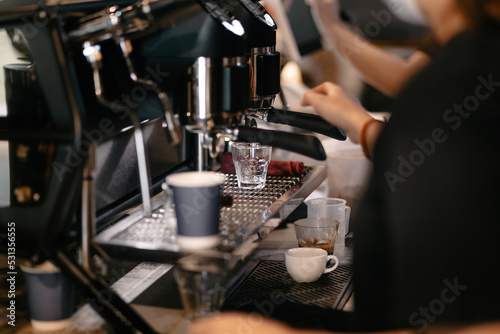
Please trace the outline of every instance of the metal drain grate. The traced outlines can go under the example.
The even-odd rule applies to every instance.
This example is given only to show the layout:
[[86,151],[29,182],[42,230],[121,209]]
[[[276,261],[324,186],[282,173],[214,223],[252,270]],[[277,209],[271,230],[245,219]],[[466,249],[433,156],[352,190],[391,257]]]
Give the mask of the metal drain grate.
[[[320,185],[326,177],[326,166],[308,166],[304,174],[296,177],[286,176],[268,176],[266,180],[266,186],[259,190],[246,190],[238,188],[236,174],[226,174],[226,181],[222,188],[222,194],[232,198],[232,206],[221,208],[219,230],[220,243],[217,250],[221,252],[230,253],[234,251],[258,231],[271,216],[277,214],[280,208],[291,198],[305,198]],[[98,244],[112,257],[124,258],[128,260],[132,258],[147,261],[177,261],[182,254],[178,246],[175,225],[165,218],[163,206],[165,201],[164,196],[157,196],[152,203],[153,215],[145,218],[143,210],[136,210],[125,216],[95,236],[93,241]],[[244,247],[251,248],[254,244]]]
[[[230,196],[233,202],[231,206],[221,208],[220,219],[220,250],[232,250],[247,236],[252,234],[273,214],[270,210],[271,205],[282,198],[288,192],[292,191],[294,187],[300,186],[302,179],[313,169],[309,166],[301,177],[281,176],[267,176],[265,188],[258,190],[246,190],[238,188],[236,174],[225,174],[226,180],[221,189],[222,195]],[[112,244],[157,250],[160,249],[174,251],[178,251],[176,236],[176,230],[165,221],[164,216],[163,202],[165,198],[161,198],[154,203],[153,213],[151,217],[143,217],[140,213],[127,218],[96,238],[97,243]]]
[[246,305],[260,301],[269,300],[285,299],[291,302],[331,309],[337,308],[341,299],[343,299],[350,284],[351,280],[351,265],[341,264],[332,272],[321,276],[320,279],[312,283],[297,283],[288,275],[283,261],[261,261],[253,271],[228,298],[225,303],[225,308],[232,309],[237,309]]

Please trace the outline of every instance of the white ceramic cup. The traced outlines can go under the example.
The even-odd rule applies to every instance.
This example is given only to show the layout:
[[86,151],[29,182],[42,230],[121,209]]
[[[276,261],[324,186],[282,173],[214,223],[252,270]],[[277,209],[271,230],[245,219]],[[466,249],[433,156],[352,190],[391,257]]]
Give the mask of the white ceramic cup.
[[[285,252],[285,264],[287,271],[294,281],[301,283],[309,283],[318,280],[323,274],[331,272],[338,267],[339,261],[337,257],[333,255],[328,255],[324,249],[316,248],[300,247],[302,248],[296,248],[290,249]],[[336,263],[331,267],[327,267],[328,261],[333,259]]]

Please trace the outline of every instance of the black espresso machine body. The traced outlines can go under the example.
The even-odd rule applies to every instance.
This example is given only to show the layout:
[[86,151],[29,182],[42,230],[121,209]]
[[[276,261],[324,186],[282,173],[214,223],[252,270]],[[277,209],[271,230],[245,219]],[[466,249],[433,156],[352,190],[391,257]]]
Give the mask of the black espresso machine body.
[[[95,301],[92,305],[118,333],[154,332],[149,325],[115,293],[99,275],[90,257],[94,254],[106,257],[91,241],[91,236],[142,203],[143,214],[148,216],[148,201],[161,190],[161,184],[168,173],[195,168],[193,161],[198,157],[196,134],[184,131],[190,125],[198,125],[208,133],[223,127],[216,122],[225,122],[226,116],[216,109],[206,118],[191,118],[173,115],[170,102],[178,93],[175,81],[189,71],[187,66],[201,56],[211,59],[217,66],[213,73],[232,76],[226,69],[235,66],[237,72],[247,64],[234,64],[225,60],[237,55],[244,60],[243,27],[235,31],[233,46],[226,51],[203,45],[204,39],[189,35],[200,43],[189,46],[200,49],[198,54],[187,52],[174,57],[182,70],[168,73],[154,64],[144,67],[143,57],[134,54],[136,48],[140,50],[141,39],[154,38],[165,29],[162,22],[176,26],[194,15],[198,17],[196,36],[204,33],[225,34],[235,22],[218,3],[209,1],[150,1],[85,1],[79,4],[72,1],[12,1],[0,2],[0,27],[6,30],[33,70],[27,85],[34,93],[25,99],[37,98],[37,104],[19,107],[17,103],[9,103],[8,116],[0,118],[0,140],[8,143],[10,153],[9,166],[10,182],[9,203],[0,207],[0,227],[2,231],[1,251],[19,260],[26,258],[36,263],[49,258],[78,283],[84,295]],[[248,82],[240,75],[244,88],[238,91],[248,92]],[[15,87],[13,78],[10,83],[14,92],[27,87]],[[34,170],[37,177],[29,178],[22,176]],[[22,118],[21,114],[43,116]],[[154,3],[161,7],[154,13]],[[244,103],[237,112],[245,109]]]
[[[0,119],[1,140],[8,140],[11,153],[10,170],[34,173],[24,167],[31,165],[18,153],[25,147],[31,148],[28,158],[38,160],[36,166],[39,177],[35,183],[44,185],[41,190],[18,177],[11,180],[10,205],[0,208],[0,222],[3,229],[15,224],[17,240],[16,248],[20,255],[37,256],[39,251],[48,252],[61,243],[60,238],[69,239],[71,226],[80,224],[82,182],[86,177],[84,170],[90,159],[93,166],[91,177],[95,185],[95,202],[91,203],[95,209],[98,220],[107,221],[120,214],[120,210],[141,203],[140,168],[134,143],[137,139],[131,127],[138,124],[143,131],[151,196],[160,191],[160,184],[166,174],[181,169],[193,169],[197,153],[195,140],[190,132],[169,129],[182,121],[182,125],[205,126],[202,130],[207,132],[225,122],[226,117],[231,123],[239,121],[230,113],[239,114],[247,107],[248,94],[235,103],[220,95],[214,98],[214,112],[205,119],[192,121],[186,112],[169,120],[173,125],[166,121],[171,96],[187,96],[186,87],[191,83],[184,80],[189,67],[199,56],[209,59],[221,68],[213,71],[212,81],[246,92],[248,88],[246,64],[237,64],[234,71],[222,68],[225,58],[245,58],[243,35],[229,32],[220,22],[231,18],[214,19],[198,1],[157,1],[152,4],[138,1],[100,1],[77,3],[63,1],[42,3],[38,1],[5,1],[0,4],[0,23],[12,37],[22,37],[27,58],[33,68],[33,85],[40,91],[39,102],[42,106],[46,117],[39,123],[25,122],[18,115],[27,111],[10,108],[8,117]],[[164,53],[159,61],[146,65],[147,59],[133,54],[136,48],[144,52],[142,40],[147,40],[150,49],[151,43],[160,40],[156,47]],[[164,31],[173,25],[188,29],[176,29],[178,35],[171,40],[168,35],[169,48],[163,49]],[[118,28],[107,22],[110,11],[120,11],[122,23]],[[225,104],[231,107],[222,115],[220,105]],[[189,103],[177,103],[178,109],[185,110]],[[221,41],[228,41],[231,46],[223,49]],[[161,66],[166,58],[169,64],[167,68]],[[218,79],[225,75],[230,79],[225,81]],[[240,81],[239,86],[234,83],[234,76]],[[2,243],[2,251],[6,250],[7,243]],[[157,19],[151,16],[154,8]],[[132,45],[131,49],[124,50],[126,45]],[[100,53],[89,54],[91,49]]]
[[[5,0],[0,3],[0,27],[8,32],[12,42],[23,55],[30,72],[29,88],[36,103],[21,107],[9,103],[8,117],[0,117],[0,140],[9,142],[10,181],[10,202],[0,208],[0,231],[15,231],[15,236],[0,240],[0,251],[37,261],[52,259],[82,285],[86,294],[96,296],[105,308],[100,314],[119,328],[130,328],[131,322],[143,332],[149,332],[148,326],[116,296],[102,296],[102,291],[113,293],[90,269],[88,256],[91,252],[88,238],[120,218],[123,214],[141,204],[145,217],[151,214],[151,198],[161,192],[161,184],[167,174],[177,171],[208,168],[201,158],[207,148],[212,157],[222,153],[227,140],[259,141],[323,160],[327,157],[317,137],[241,126],[245,116],[273,112],[272,105],[279,88],[279,55],[274,49],[276,25],[256,0],[157,0],[71,1]],[[302,120],[298,115],[281,114],[283,122]],[[22,175],[34,170],[32,179]],[[334,136],[345,139],[337,128]],[[83,255],[83,267],[75,253]],[[18,82],[13,77],[10,84]]]
[[[277,27],[271,17],[256,0],[217,0],[83,1],[46,1],[25,0],[0,2],[0,25],[7,30],[34,68],[35,80],[47,118],[38,124],[19,121],[16,110],[9,110],[10,117],[0,119],[0,139],[9,140],[11,151],[18,151],[18,145],[40,148],[31,150],[34,156],[41,156],[43,193],[30,194],[30,186],[18,180],[11,180],[11,205],[0,208],[0,224],[16,223],[19,251],[24,250],[30,255],[41,249],[55,247],[56,242],[71,225],[79,226],[82,220],[95,219],[105,221],[120,215],[120,210],[108,210],[113,206],[124,208],[142,203],[148,215],[150,198],[157,192],[166,173],[181,169],[203,169],[209,166],[201,157],[207,148],[213,158],[222,152],[228,140],[259,141],[323,160],[327,157],[319,140],[315,137],[246,127],[241,125],[244,115],[273,112],[272,104],[279,91],[279,55],[274,48]],[[307,124],[301,115],[280,113],[278,123]],[[341,131],[328,125],[338,139],[345,139]],[[315,127],[320,128],[325,125],[317,117],[312,120]],[[16,170],[18,161],[11,159],[11,170]],[[19,197],[14,194],[20,190],[27,195]]]

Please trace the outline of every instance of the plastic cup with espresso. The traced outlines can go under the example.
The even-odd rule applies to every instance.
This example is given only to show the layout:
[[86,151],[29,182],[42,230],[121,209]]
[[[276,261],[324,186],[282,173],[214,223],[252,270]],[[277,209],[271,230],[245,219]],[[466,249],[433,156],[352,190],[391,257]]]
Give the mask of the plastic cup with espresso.
[[335,248],[339,225],[339,221],[327,218],[304,218],[294,222],[294,227],[299,247],[305,247],[320,248],[324,250],[329,254],[333,254]]
[[339,198],[314,198],[306,201],[307,209],[307,218],[328,218],[338,220],[340,224],[337,237],[334,254],[339,255],[343,254],[345,247],[345,236],[349,229],[349,223],[351,208],[346,205],[346,200]]

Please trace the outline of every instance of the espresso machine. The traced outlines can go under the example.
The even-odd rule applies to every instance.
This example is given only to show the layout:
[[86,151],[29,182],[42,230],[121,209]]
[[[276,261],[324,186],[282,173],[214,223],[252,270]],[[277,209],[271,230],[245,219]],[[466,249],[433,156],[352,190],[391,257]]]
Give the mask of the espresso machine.
[[[6,30],[16,48],[22,52],[29,65],[4,67],[14,82],[17,76],[29,77],[30,96],[37,101],[32,105],[9,104],[8,116],[0,119],[0,140],[9,142],[10,158],[10,204],[0,208],[0,225],[3,230],[15,223],[17,255],[35,262],[51,259],[80,285],[85,295],[95,298],[102,317],[119,332],[152,332],[150,326],[113,292],[101,277],[95,259],[109,257],[108,243],[93,240],[110,231],[109,226],[137,216],[149,221],[154,220],[159,201],[153,199],[159,195],[165,175],[184,170],[206,170],[217,156],[224,152],[229,141],[261,142],[325,161],[326,155],[320,141],[315,136],[256,128],[252,118],[299,127],[341,140],[347,139],[343,131],[326,123],[316,116],[272,108],[275,99],[280,93],[280,54],[275,50],[277,25],[257,0],[116,0],[112,1],[28,0],[5,0],[0,3],[0,27]],[[225,246],[228,250],[243,239],[237,237]],[[308,180],[293,180],[284,191]],[[22,173],[30,173],[30,168],[38,172],[29,180]],[[169,246],[165,250],[169,255],[177,254],[177,249]],[[6,243],[1,243],[2,252],[7,252]],[[154,254],[149,249],[146,255],[154,259]],[[230,225],[232,218],[229,214],[226,226]],[[26,119],[22,114],[37,115]]]

